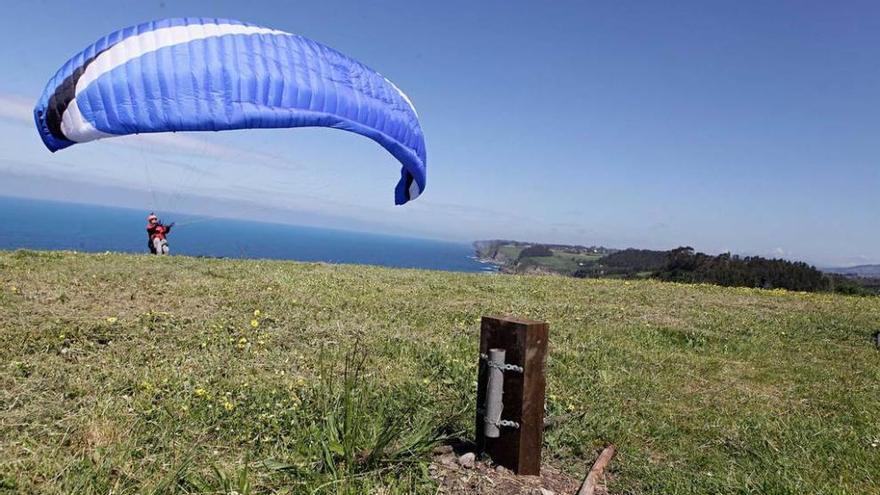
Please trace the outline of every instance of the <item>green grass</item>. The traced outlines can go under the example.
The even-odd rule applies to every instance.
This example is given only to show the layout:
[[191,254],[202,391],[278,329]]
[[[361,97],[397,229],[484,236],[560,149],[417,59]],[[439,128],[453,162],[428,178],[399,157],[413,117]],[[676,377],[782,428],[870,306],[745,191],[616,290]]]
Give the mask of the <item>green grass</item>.
[[499,247],[498,249],[499,253],[503,254],[507,259],[514,261],[519,257],[519,255],[524,248],[523,246],[511,245],[507,244]]
[[575,412],[575,418],[546,432],[543,460],[579,477],[603,445],[613,441],[620,450],[611,467],[610,493],[880,493],[880,353],[868,340],[880,326],[880,299],[660,283],[653,281],[582,280],[553,276],[492,276],[334,265],[21,251],[0,253],[0,473],[0,492],[19,493],[435,493],[426,470],[429,448],[443,435],[471,435],[479,317],[485,314],[509,314],[545,320],[551,324],[547,415]]
[[557,250],[553,250],[553,256],[543,257],[529,257],[523,262],[533,266],[538,266],[553,272],[568,275],[572,275],[580,268],[588,264],[601,258],[601,255],[568,253]]

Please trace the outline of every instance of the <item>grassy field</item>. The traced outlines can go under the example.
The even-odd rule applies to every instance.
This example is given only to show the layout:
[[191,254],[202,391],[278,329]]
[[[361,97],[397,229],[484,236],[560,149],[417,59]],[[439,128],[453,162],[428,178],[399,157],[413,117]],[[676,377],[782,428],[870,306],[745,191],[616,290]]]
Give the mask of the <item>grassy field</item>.
[[471,435],[479,318],[483,314],[510,314],[546,320],[551,326],[547,415],[576,414],[546,434],[544,461],[579,476],[607,442],[618,444],[619,454],[612,463],[609,490],[613,494],[800,493],[880,493],[880,353],[868,340],[880,326],[880,299],[658,283],[543,277],[477,275],[301,263],[0,251],[0,492],[53,494],[70,493],[435,493],[426,469],[430,447],[444,435]]
[[499,253],[503,254],[506,258],[515,261],[519,256],[519,255],[524,248],[523,246],[511,245],[502,245],[504,246],[499,247]]
[[[545,272],[557,273],[567,275],[572,275],[580,268],[601,258],[601,254],[584,254],[571,253],[558,249],[551,249],[553,256],[544,256],[528,257],[521,261],[522,265],[518,267],[518,273],[522,273],[530,268],[535,267],[542,269]],[[498,247],[498,252],[508,261],[511,266],[515,265],[524,247],[518,245],[506,244]]]
[[529,265],[541,267],[556,273],[568,275],[573,275],[577,270],[585,265],[600,259],[602,255],[569,253],[558,250],[552,250],[554,256],[540,257],[530,257],[523,262]]

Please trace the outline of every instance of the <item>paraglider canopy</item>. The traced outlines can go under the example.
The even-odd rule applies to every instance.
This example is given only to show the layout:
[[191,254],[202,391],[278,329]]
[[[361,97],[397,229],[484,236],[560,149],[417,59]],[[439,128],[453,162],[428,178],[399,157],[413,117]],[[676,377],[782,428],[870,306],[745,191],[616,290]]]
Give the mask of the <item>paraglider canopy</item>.
[[401,178],[395,190],[395,204],[404,204],[423,193],[426,183],[426,154],[424,138],[414,106],[406,94],[379,73],[329,47],[297,35],[231,20],[207,18],[164,19],[126,28],[107,35],[67,61],[49,81],[34,110],[36,126],[45,145],[53,152],[78,143],[136,133],[318,126],[341,129],[363,135],[379,143],[402,164]]

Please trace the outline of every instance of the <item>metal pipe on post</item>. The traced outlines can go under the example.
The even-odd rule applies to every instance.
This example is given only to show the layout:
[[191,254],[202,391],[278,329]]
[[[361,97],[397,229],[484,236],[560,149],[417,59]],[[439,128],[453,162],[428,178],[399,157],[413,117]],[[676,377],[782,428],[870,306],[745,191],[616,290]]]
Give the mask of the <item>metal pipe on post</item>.
[[484,433],[486,438],[499,438],[500,434],[500,424],[503,407],[503,398],[504,376],[502,369],[505,363],[505,358],[506,350],[494,348],[489,350],[488,357],[488,368],[489,366],[486,395]]

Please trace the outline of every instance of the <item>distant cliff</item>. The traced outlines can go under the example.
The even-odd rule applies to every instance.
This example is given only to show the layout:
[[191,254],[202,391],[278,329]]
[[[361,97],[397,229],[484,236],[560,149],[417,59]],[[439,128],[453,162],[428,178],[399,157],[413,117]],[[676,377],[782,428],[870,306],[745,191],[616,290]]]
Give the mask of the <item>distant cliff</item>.
[[498,265],[501,272],[521,274],[526,273],[554,273],[572,276],[577,270],[587,266],[594,261],[617,251],[603,247],[537,243],[506,240],[481,240],[473,243],[477,257],[482,261]]
[[759,257],[742,257],[728,253],[713,256],[698,252],[687,246],[668,251],[636,249],[615,250],[602,247],[575,246],[502,240],[484,240],[473,243],[480,260],[498,265],[500,272],[511,274],[556,274],[581,278],[624,278],[631,279],[652,278],[669,281],[763,288],[781,288],[799,291],[821,291],[851,294],[865,294],[880,293],[880,278],[864,276],[875,273],[876,266],[862,266],[838,270],[844,274],[824,273],[805,263],[779,259],[767,259]]

